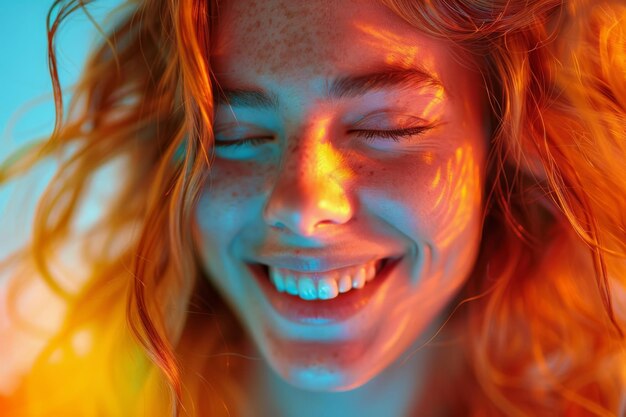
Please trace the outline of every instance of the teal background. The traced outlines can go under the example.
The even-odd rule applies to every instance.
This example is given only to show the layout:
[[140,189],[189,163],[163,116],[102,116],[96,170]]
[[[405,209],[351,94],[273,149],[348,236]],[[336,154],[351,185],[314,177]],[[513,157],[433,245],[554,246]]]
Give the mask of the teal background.
[[[52,91],[47,64],[46,15],[53,0],[1,0],[0,9],[0,121],[2,144],[1,157],[18,144],[26,140],[42,136],[50,132],[53,119]],[[92,24],[82,12],[78,12],[60,28],[58,41],[59,75],[64,86],[67,87],[74,83],[81,69],[88,49],[99,37]],[[98,21],[120,1],[98,0],[89,6],[89,10]]]
[[[24,143],[46,137],[52,130],[54,119],[54,108],[47,59],[46,15],[54,0],[0,0],[0,162]],[[55,166],[54,162],[45,162],[25,176],[0,185],[0,259],[23,244],[29,236],[37,198],[54,172]],[[58,29],[57,52],[59,77],[65,92],[65,105],[70,99],[69,91],[81,72],[88,50],[102,39],[92,23],[82,11],[77,11]],[[119,4],[121,0],[95,0],[88,7],[90,14],[106,28],[105,16]],[[0,285],[3,278],[0,272]],[[86,209],[87,214],[92,210]]]

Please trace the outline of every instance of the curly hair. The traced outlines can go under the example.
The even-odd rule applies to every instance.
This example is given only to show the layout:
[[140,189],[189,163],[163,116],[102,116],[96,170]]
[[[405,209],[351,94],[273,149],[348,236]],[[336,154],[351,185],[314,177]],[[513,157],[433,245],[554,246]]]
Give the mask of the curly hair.
[[[59,170],[39,199],[30,244],[1,263],[3,270],[11,270],[10,290],[11,316],[25,331],[39,332],[16,308],[28,285],[44,281],[65,306],[64,321],[47,342],[15,393],[0,401],[2,415],[18,416],[239,415],[247,405],[237,382],[246,361],[234,354],[245,341],[240,324],[202,274],[190,233],[194,210],[211,165],[214,80],[210,60],[214,28],[220,22],[217,0],[129,0],[117,24],[89,57],[66,114],[63,110],[63,96],[56,67],[55,36],[58,26],[77,10],[87,10],[84,0],[56,0],[48,16],[49,62],[57,113],[52,137],[25,148],[0,166],[0,184],[30,171],[41,161],[57,157]],[[616,416],[625,409],[624,339],[626,260],[626,7],[621,1],[560,0],[514,1],[506,0],[382,0],[387,7],[419,31],[452,42],[477,58],[490,102],[493,129],[489,155],[486,218],[480,255],[471,279],[455,301],[448,326],[456,331],[463,347],[464,372],[450,396],[437,399],[455,404],[456,414],[471,416]],[[121,177],[113,180],[116,191],[97,221],[82,231],[75,223],[95,174],[115,163]],[[87,269],[80,285],[70,285],[54,261],[72,241]],[[88,339],[90,349],[78,349],[80,337]]]

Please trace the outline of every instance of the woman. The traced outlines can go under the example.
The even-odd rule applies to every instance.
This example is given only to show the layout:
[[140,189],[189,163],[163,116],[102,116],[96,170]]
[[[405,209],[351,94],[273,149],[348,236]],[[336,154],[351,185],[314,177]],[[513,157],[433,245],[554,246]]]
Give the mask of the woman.
[[[299,416],[617,416],[624,412],[624,386],[625,182],[626,8],[617,1],[455,2],[380,1],[159,1],[130,2],[128,13],[89,60],[68,116],[64,118],[53,52],[50,60],[59,113],[53,138],[4,166],[2,179],[13,178],[56,152],[69,152],[39,204],[31,247],[7,261],[6,267],[29,263],[66,304],[66,318],[16,390],[2,405],[10,416],[88,415]],[[90,230],[72,233],[80,200],[95,172],[114,160],[122,173],[114,198]],[[89,266],[83,284],[70,290],[50,263],[66,242],[81,242],[81,262]],[[50,37],[59,25],[81,2],[56,2]],[[14,304],[25,285],[22,270],[12,279]]]

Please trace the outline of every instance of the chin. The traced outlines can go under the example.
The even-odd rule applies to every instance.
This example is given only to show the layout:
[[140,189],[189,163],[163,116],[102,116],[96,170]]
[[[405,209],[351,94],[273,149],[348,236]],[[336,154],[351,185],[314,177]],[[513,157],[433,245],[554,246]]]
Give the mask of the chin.
[[308,391],[345,391],[366,383],[368,378],[364,378],[363,371],[369,374],[373,371],[371,363],[380,363],[372,354],[371,344],[362,339],[348,340],[344,339],[320,341],[320,338],[305,340],[301,338],[288,338],[269,329],[257,341],[260,352],[269,366],[282,380],[291,385]]
[[289,384],[302,390],[320,392],[341,392],[353,390],[369,382],[372,376],[368,377],[355,374],[353,370],[349,370],[319,365],[300,366],[288,365],[282,365],[282,368],[274,369],[284,381]]
[[321,392],[340,392],[353,390],[364,385],[374,378],[381,370],[380,366],[376,367],[371,364],[381,364],[381,360],[376,360],[370,353],[354,345],[342,344],[320,346],[316,343],[299,344],[298,348],[292,349],[286,356],[275,350],[274,354],[264,355],[270,367],[285,383],[303,390]]

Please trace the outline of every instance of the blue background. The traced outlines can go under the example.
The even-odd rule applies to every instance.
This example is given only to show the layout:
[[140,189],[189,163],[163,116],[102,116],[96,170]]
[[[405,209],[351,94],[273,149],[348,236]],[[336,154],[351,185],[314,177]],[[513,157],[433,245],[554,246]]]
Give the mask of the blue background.
[[[47,59],[46,15],[54,0],[0,0],[0,162],[24,143],[46,137],[52,130],[54,119],[54,108]],[[54,162],[45,162],[25,176],[0,185],[0,258],[23,244],[29,235],[37,197],[54,171]],[[70,100],[69,91],[79,75],[89,48],[103,39],[83,11],[77,11],[59,29],[57,43],[58,70],[62,86],[65,91],[65,104]],[[105,15],[122,2],[119,0],[96,0],[87,7],[91,15],[106,28]],[[0,284],[3,278],[0,274]]]

